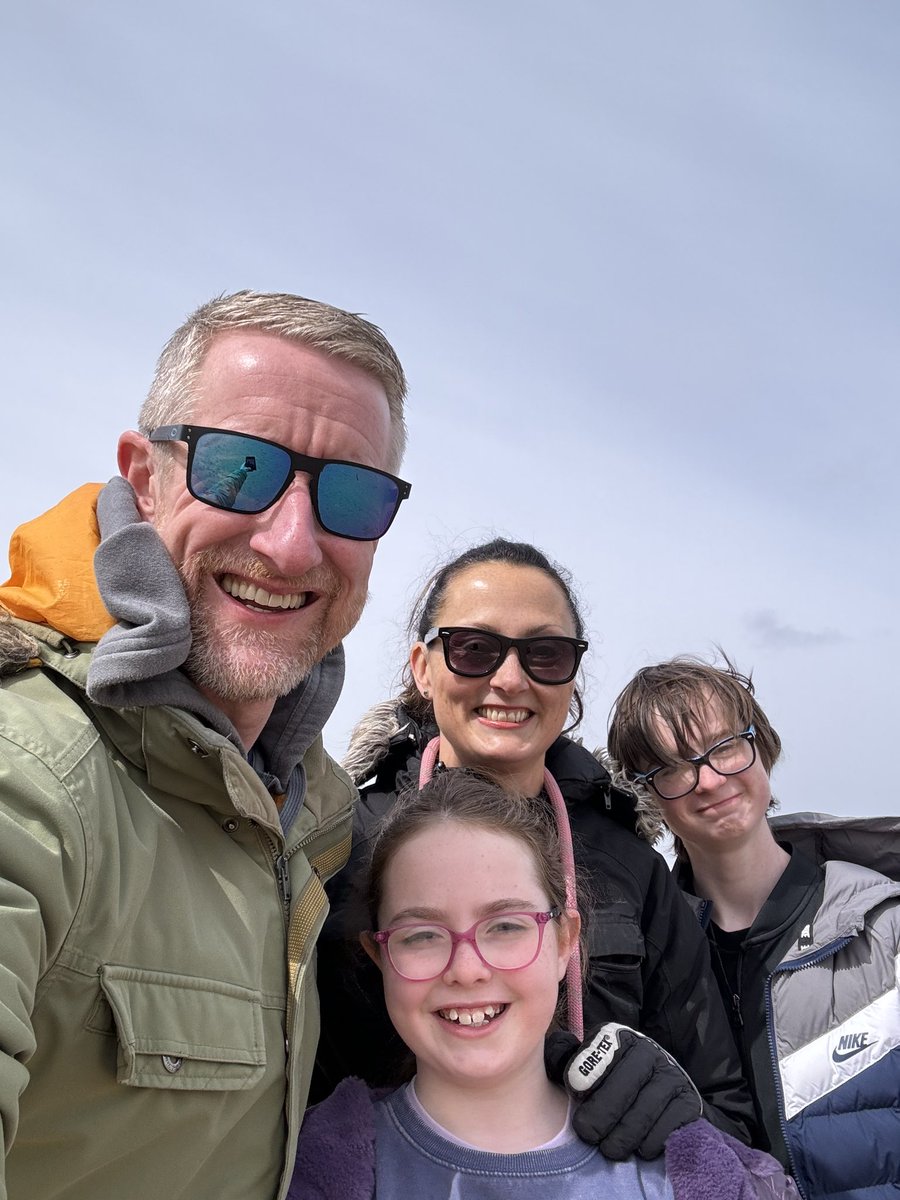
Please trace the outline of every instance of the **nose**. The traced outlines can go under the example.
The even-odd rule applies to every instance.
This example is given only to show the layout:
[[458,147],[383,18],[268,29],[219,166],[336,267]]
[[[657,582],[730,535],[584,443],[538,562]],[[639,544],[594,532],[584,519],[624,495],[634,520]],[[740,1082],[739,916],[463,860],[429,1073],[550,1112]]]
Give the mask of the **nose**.
[[467,940],[457,942],[454,948],[454,952],[443,976],[445,982],[451,983],[470,984],[490,977],[491,971],[478,954],[473,943]]
[[321,563],[323,559],[321,540],[324,534],[316,519],[309,490],[309,477],[298,473],[290,486],[276,504],[256,517],[253,533],[250,538],[250,549],[264,559],[275,573],[287,577],[298,578]]
[[719,775],[709,764],[705,763],[699,766],[698,775],[698,781],[695,788],[696,792],[707,792],[715,790],[722,782],[723,776]]
[[491,676],[491,684],[498,689],[508,693],[524,690],[529,686],[529,678],[523,669],[520,661],[518,651],[515,647],[511,647],[506,655]]

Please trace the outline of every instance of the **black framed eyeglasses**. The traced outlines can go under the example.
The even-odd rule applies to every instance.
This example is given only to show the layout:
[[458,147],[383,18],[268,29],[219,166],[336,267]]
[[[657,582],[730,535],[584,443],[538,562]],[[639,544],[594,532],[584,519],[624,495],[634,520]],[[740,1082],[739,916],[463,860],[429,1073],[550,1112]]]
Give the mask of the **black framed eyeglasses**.
[[589,642],[582,639],[551,635],[520,638],[511,638],[488,630],[466,627],[436,627],[429,630],[422,639],[427,647],[439,638],[442,642],[445,663],[452,673],[466,677],[483,677],[497,670],[512,648],[516,649],[522,669],[537,683],[555,685],[568,684],[574,677]]
[[411,484],[383,471],[349,461],[317,458],[298,453],[274,441],[234,431],[184,424],[157,427],[148,436],[153,443],[187,442],[188,450],[186,470],[188,491],[196,499],[213,507],[242,514],[259,514],[274,505],[288,488],[297,471],[310,475],[310,498],[318,524],[328,533],[354,540],[366,541],[380,539],[390,527],[402,501],[410,495]]
[[726,777],[738,774],[748,769],[757,759],[755,726],[751,724],[745,731],[721,740],[701,755],[682,761],[670,766],[659,766],[648,772],[634,776],[635,782],[650,786],[662,800],[673,800],[688,794],[695,789],[699,781],[700,768],[705,764],[718,774]]
[[438,923],[410,923],[371,933],[373,940],[385,948],[389,962],[398,975],[407,980],[423,982],[437,978],[449,968],[460,943],[469,942],[481,960],[490,969],[506,971],[520,970],[534,962],[540,953],[545,926],[553,919],[560,917],[562,909],[555,907],[545,912],[512,912],[493,915],[477,922],[464,932],[458,932]]

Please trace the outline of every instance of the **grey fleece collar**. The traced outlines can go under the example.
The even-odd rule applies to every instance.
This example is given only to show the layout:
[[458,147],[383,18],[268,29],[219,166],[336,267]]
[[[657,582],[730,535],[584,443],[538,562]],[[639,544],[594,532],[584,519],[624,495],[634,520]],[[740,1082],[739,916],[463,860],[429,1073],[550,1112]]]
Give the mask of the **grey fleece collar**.
[[[181,669],[191,646],[190,612],[179,574],[153,526],[140,518],[131,487],[123,477],[114,477],[98,496],[97,513],[102,539],[94,558],[95,573],[103,603],[118,623],[99,639],[86,680],[88,696],[93,702],[110,707],[174,706],[192,712],[243,750],[235,729],[226,716],[197,690]],[[254,765],[267,775],[271,789],[288,794],[281,821],[287,828],[302,803],[303,780],[297,766],[335,708],[344,680],[344,652],[340,644],[318,664],[296,690],[279,699],[254,748]]]

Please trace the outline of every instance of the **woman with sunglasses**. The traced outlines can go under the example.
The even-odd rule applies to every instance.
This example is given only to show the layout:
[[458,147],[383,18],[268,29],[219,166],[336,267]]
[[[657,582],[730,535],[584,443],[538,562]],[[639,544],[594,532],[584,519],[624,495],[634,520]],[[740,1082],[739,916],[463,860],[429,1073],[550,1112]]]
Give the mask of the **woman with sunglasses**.
[[727,663],[722,669],[692,658],[679,658],[640,670],[616,701],[609,733],[609,752],[646,794],[639,804],[641,820],[651,840],[666,826],[676,837],[678,881],[697,902],[712,949],[713,964],[754,1095],[762,1145],[791,1170],[807,1199],[839,1196],[896,1197],[900,1188],[900,886],[900,823],[895,817],[845,821],[808,814],[767,820],[772,804],[770,774],[780,755],[781,741],[755,697],[752,682]]
[[328,1099],[308,1113],[299,1140],[289,1200],[351,1200],[456,1197],[460,1200],[495,1200],[515,1194],[519,1200],[757,1200],[797,1200],[796,1190],[775,1161],[696,1119],[668,1138],[664,1159],[610,1161],[574,1132],[567,1094],[546,1077],[543,1040],[559,1003],[560,984],[579,936],[580,914],[570,907],[559,842],[548,809],[540,800],[512,795],[468,770],[448,770],[398,801],[377,839],[365,888],[368,931],[360,939],[377,970],[391,1020],[416,1059],[415,1078],[388,1095],[372,1092],[358,1079],[346,1079]]
[[[413,639],[403,695],[372,710],[354,733],[346,765],[361,789],[350,864],[328,887],[333,909],[318,946],[323,1025],[314,1095],[323,1096],[346,1074],[360,1075],[373,1085],[399,1081],[406,1067],[403,1051],[387,1020],[373,967],[353,954],[365,917],[353,908],[353,883],[362,873],[378,823],[393,807],[398,792],[420,784],[423,763],[433,759],[437,770],[470,767],[492,775],[506,790],[555,801],[571,828],[576,862],[593,900],[583,996],[569,996],[583,1003],[583,1028],[589,1036],[609,1021],[640,1030],[676,1059],[690,1076],[716,1122],[743,1137],[752,1110],[711,968],[705,940],[662,859],[635,835],[632,801],[611,787],[608,774],[592,755],[561,732],[578,724],[583,706],[575,678],[586,644],[582,620],[567,576],[531,545],[498,539],[468,550],[438,571],[426,587],[410,622]],[[597,1137],[606,1153],[660,1149],[667,1128],[699,1114],[698,1095],[678,1067],[671,1067],[672,1077],[660,1070],[643,1100],[655,1111],[630,1103],[628,1118],[612,1132],[598,1124]],[[648,1047],[643,1045],[628,1070],[636,1070]]]

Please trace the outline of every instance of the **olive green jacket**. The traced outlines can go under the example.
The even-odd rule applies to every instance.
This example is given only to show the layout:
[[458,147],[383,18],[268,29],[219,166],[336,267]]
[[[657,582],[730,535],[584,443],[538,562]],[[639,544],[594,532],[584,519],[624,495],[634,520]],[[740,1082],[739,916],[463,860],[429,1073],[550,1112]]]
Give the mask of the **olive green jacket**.
[[328,907],[321,883],[347,859],[353,789],[317,738],[302,758],[307,783],[303,806],[285,837],[273,799],[234,743],[180,707],[112,708],[92,704],[84,693],[92,645],[72,645],[46,626],[13,623],[39,641],[39,656],[0,682],[0,1134],[6,1158],[0,1198],[14,1200],[268,1200],[285,1195],[319,1031],[312,948]]

